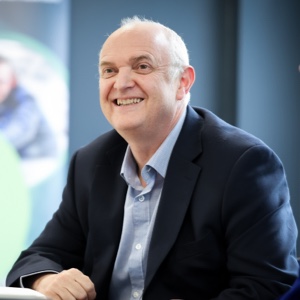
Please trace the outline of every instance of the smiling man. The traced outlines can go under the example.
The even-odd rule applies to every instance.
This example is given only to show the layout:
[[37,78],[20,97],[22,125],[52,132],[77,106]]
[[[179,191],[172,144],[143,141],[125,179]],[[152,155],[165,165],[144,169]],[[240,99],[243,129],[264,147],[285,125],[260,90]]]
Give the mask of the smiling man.
[[295,255],[297,231],[289,200],[289,193],[282,163],[273,151],[257,138],[224,122],[206,109],[193,107],[189,103],[190,91],[195,79],[195,71],[189,64],[188,52],[182,39],[172,30],[158,23],[134,17],[123,21],[122,26],[108,37],[100,52],[99,59],[100,87],[100,102],[103,113],[114,128],[74,154],[72,159],[61,205],[40,236],[27,250],[23,251],[7,277],[7,285],[30,287],[53,299],[157,300],[176,299],[213,299],[218,300],[275,299],[289,289],[297,277],[298,265]]
[[[113,33],[108,39],[101,50],[100,57],[100,102],[102,110],[107,119],[122,137],[130,144],[130,148],[141,171],[143,167],[170,133],[184,112],[188,101],[188,94],[195,77],[193,68],[189,66],[187,54],[182,57],[178,54],[170,55],[170,47],[180,47],[181,52],[186,53],[185,46],[181,39],[172,32],[153,23],[144,22],[137,26],[134,22]],[[170,38],[166,39],[169,34]]]

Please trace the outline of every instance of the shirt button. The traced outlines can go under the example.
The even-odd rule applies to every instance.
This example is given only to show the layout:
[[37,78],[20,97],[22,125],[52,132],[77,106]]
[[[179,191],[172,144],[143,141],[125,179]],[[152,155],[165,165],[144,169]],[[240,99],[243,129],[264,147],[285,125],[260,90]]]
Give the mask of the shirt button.
[[142,247],[143,246],[139,243],[137,244],[136,244],[135,248],[136,250],[140,250]]
[[141,196],[137,199],[141,202],[143,202],[145,199],[145,197],[143,196]]
[[133,293],[133,297],[136,298],[140,297],[139,296],[139,292],[135,291]]

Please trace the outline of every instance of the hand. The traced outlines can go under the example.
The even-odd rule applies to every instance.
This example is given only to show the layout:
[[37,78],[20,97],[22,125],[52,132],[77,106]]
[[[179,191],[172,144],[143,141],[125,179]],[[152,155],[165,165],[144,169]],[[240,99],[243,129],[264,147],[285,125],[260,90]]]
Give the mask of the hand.
[[94,300],[96,297],[96,293],[93,282],[91,281],[89,277],[85,275],[77,269],[72,268],[68,270],[63,271],[57,274],[53,273],[49,273],[41,275],[34,281],[32,285],[32,289],[36,290],[52,300]]

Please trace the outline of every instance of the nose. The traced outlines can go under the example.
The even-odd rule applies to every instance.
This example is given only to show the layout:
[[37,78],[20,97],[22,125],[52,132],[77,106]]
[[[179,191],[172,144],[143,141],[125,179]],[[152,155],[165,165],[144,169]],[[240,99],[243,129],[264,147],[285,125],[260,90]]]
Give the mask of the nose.
[[115,77],[114,88],[119,89],[117,90],[122,90],[133,87],[135,83],[132,77],[132,73],[130,68],[127,68],[123,67],[125,68],[120,68],[117,75]]

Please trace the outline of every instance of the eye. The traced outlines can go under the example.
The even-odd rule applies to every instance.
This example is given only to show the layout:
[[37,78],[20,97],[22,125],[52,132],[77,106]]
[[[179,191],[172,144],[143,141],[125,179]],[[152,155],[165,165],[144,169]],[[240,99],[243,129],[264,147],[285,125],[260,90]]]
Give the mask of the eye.
[[147,74],[151,72],[153,68],[151,67],[152,66],[146,63],[140,63],[138,64],[133,68],[137,71],[137,72],[143,74]]
[[105,78],[109,78],[115,75],[117,72],[114,68],[108,67],[104,68],[101,71],[101,77]]
[[144,70],[149,68],[150,67],[146,64],[140,64],[139,67],[140,69]]

